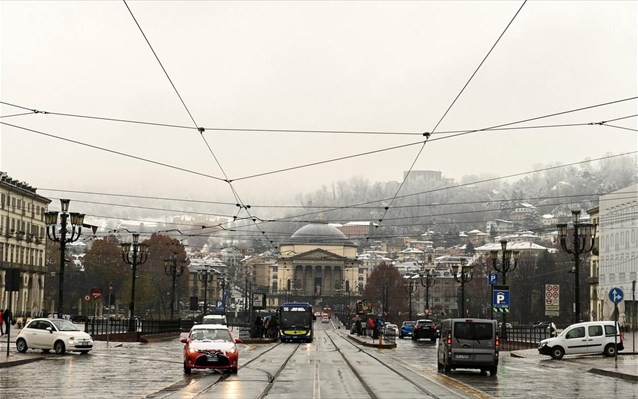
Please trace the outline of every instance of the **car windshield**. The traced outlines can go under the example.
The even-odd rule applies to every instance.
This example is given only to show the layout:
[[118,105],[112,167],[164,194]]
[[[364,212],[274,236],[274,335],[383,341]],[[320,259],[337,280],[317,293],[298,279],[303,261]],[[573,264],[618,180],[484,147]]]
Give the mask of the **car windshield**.
[[407,326],[414,326],[415,322],[413,321],[406,321],[402,323],[404,324],[402,325]]
[[192,332],[191,337],[192,341],[232,341],[228,330],[220,329],[199,329]]
[[51,321],[56,327],[59,331],[80,331],[80,330],[77,326],[70,322],[66,320],[51,320]]

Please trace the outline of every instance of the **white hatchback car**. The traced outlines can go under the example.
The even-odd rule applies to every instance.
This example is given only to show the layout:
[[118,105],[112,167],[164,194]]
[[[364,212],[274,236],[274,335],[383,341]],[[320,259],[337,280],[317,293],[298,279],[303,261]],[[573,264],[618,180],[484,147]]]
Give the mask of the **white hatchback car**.
[[538,348],[539,354],[548,355],[557,360],[561,359],[564,355],[581,354],[603,354],[606,356],[615,356],[617,350],[620,351],[624,349],[623,340],[623,336],[617,327],[616,323],[612,321],[592,321],[573,324],[566,328],[556,337],[546,339],[541,341]]
[[93,341],[91,336],[85,332],[81,331],[76,325],[69,321],[62,319],[37,318],[32,320],[21,330],[16,338],[16,347],[19,352],[25,352],[29,349],[40,349],[46,352],[54,350],[56,354],[63,354],[67,351],[75,351],[84,354],[88,353],[93,347]]

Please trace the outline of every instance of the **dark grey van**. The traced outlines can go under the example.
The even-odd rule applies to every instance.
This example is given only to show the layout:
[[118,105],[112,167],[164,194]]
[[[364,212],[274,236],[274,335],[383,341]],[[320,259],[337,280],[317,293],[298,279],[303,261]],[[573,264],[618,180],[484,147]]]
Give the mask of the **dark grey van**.
[[456,318],[443,320],[440,327],[440,335],[437,352],[438,370],[448,373],[453,369],[462,368],[480,369],[482,375],[489,371],[491,376],[496,376],[499,357],[499,348],[500,342],[497,332],[497,320]]

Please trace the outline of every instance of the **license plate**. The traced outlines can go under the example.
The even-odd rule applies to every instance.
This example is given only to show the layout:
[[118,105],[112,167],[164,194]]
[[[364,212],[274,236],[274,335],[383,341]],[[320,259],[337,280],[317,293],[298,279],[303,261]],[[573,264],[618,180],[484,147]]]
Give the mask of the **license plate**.
[[209,355],[208,354],[207,359],[210,362],[214,362],[218,361],[218,357],[215,355]]
[[468,354],[457,354],[456,353],[455,358],[460,359],[470,359],[470,355]]

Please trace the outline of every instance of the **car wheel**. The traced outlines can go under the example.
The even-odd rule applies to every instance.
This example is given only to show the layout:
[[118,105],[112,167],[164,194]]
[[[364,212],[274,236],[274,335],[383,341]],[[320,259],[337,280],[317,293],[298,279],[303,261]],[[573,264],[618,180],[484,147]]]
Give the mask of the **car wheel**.
[[564,352],[563,348],[559,346],[556,346],[551,349],[551,356],[553,359],[560,360],[564,356]]
[[238,368],[236,367],[234,367],[230,369],[230,373],[233,374],[237,374],[238,372]]
[[66,350],[65,347],[64,343],[61,341],[56,341],[54,345],[54,350],[56,354],[60,355],[64,354]]
[[497,374],[497,366],[494,366],[489,369],[490,375],[491,376],[496,376]]
[[436,342],[436,337],[432,337],[431,340],[431,342]]
[[415,341],[418,339],[413,335],[411,339],[413,340],[411,341]]
[[447,365],[445,365],[444,368],[444,372],[445,374],[449,374],[451,370],[451,366]]
[[480,369],[480,374],[481,376],[485,376],[487,375],[487,371],[484,369]]
[[186,366],[186,364],[184,364],[184,374],[191,374],[191,368]]
[[616,354],[616,348],[614,344],[609,344],[605,347],[604,351],[604,355],[608,357],[614,357]]
[[23,353],[27,351],[28,349],[28,347],[26,341],[23,339],[18,339],[20,340],[16,341],[16,347],[18,351],[19,352]]

